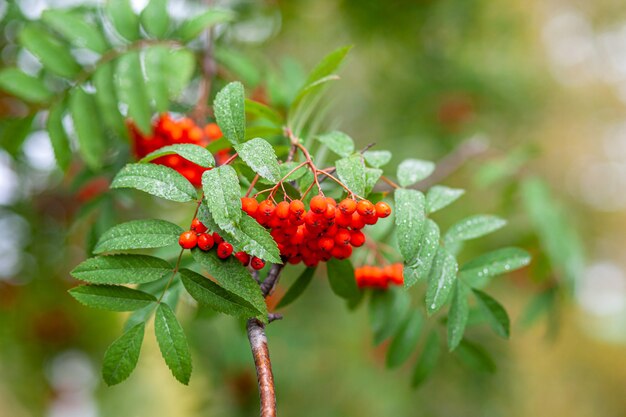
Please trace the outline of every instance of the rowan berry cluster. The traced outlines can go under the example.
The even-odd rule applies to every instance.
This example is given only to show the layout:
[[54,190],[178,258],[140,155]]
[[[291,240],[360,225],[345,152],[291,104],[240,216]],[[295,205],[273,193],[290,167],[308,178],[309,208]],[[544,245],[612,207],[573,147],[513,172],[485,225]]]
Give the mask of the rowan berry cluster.
[[355,269],[355,277],[357,284],[360,288],[368,288],[387,289],[389,285],[403,285],[404,281],[403,272],[403,263],[395,263],[384,267],[380,267],[367,265]]
[[353,247],[361,247],[365,242],[365,236],[361,230],[367,225],[373,225],[381,218],[388,217],[391,213],[391,207],[383,201],[374,204],[367,200],[357,201],[349,197],[338,203],[333,198],[317,195],[311,199],[308,212],[302,200],[283,201],[277,204],[270,200],[265,200],[259,203],[256,199],[248,197],[242,198],[242,209],[259,223],[269,229],[271,235],[276,242],[283,258],[291,264],[303,263],[310,268],[322,261],[327,261],[332,258],[347,259],[352,253]]
[[240,261],[245,266],[250,266],[256,270],[260,270],[265,266],[265,262],[256,256],[252,257],[247,253],[242,251],[233,253],[233,245],[227,242],[216,232],[210,233],[205,225],[197,219],[193,219],[190,230],[182,233],[179,238],[179,244],[184,249],[192,249],[196,247],[203,251],[209,251],[215,247],[217,256],[221,259],[227,259],[232,255]]
[[[189,143],[206,147],[209,143],[221,138],[223,134],[217,124],[209,123],[203,128],[197,125],[189,118],[185,117],[178,119],[174,119],[167,113],[163,113],[153,121],[151,135],[144,135],[132,121],[128,121],[128,127],[133,143],[133,151],[137,157],[141,158],[156,150],[168,145]],[[186,178],[196,187],[201,186],[201,176],[207,169],[189,161],[178,155],[168,155],[156,159],[151,162],[173,168]],[[216,163],[219,165],[228,159],[230,151],[226,149],[215,153]]]

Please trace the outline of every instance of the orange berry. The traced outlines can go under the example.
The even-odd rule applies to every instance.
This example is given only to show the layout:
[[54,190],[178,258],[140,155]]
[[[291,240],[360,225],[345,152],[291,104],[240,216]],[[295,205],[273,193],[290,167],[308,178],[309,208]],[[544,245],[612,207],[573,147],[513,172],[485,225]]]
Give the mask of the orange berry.
[[248,197],[242,197],[241,201],[242,203],[242,210],[248,214],[249,215],[253,217],[256,215],[259,204],[256,199]]
[[345,228],[350,226],[352,221],[352,215],[339,214],[339,215],[335,217],[335,224],[340,227],[344,227]]
[[333,238],[328,237],[324,237],[319,240],[318,245],[320,249],[326,252],[330,252],[333,248],[335,244],[335,242]]
[[264,200],[264,201],[260,203],[258,207],[257,214],[267,218],[269,218],[273,215],[275,208],[275,206],[273,202],[269,200]]
[[354,230],[350,232],[351,236],[350,237],[350,244],[353,246],[358,247],[362,246],[365,242],[366,239],[364,233],[359,230]]
[[199,233],[203,233],[207,231],[207,227],[200,221],[196,218],[194,218],[191,224],[191,230],[196,232]]
[[355,200],[351,199],[345,199],[339,203],[338,207],[342,214],[347,215],[351,215],[355,212],[357,208],[357,204]]
[[197,244],[200,249],[204,251],[207,251],[211,249],[214,245],[214,240],[212,236],[208,234],[204,233],[203,233],[198,236]]
[[384,218],[388,217],[391,213],[391,207],[386,203],[382,201],[381,201],[377,203],[376,202],[375,208],[376,214],[378,218]]
[[216,140],[222,137],[222,133],[219,127],[216,123],[210,123],[205,126],[204,131],[207,137],[211,140]]
[[217,256],[221,259],[225,259],[229,257],[232,253],[233,251],[233,247],[230,243],[224,242],[222,242],[218,244],[217,251]]
[[195,232],[191,231],[186,231],[181,234],[179,238],[179,244],[182,248],[187,249],[191,249],[195,247],[197,243],[198,238]]
[[358,212],[354,212],[352,215],[350,226],[353,229],[361,229],[365,226],[365,222],[363,218]]
[[357,211],[360,215],[365,216],[370,216],[375,214],[375,207],[370,201],[366,200],[362,200],[357,203]]
[[335,240],[336,244],[341,245],[347,245],[350,243],[351,235],[350,231],[346,229],[339,229],[336,234],[335,236]]
[[327,206],[327,202],[325,197],[321,195],[316,195],[318,196],[313,197],[310,202],[310,208],[313,212],[317,214],[321,214],[325,213]]
[[305,213],[305,207],[304,203],[300,200],[292,200],[289,206],[290,213],[294,215],[295,216],[302,217]]
[[290,210],[290,205],[291,204],[286,201],[281,201],[276,207],[274,213],[274,215],[278,218],[282,220],[286,220],[289,218]]

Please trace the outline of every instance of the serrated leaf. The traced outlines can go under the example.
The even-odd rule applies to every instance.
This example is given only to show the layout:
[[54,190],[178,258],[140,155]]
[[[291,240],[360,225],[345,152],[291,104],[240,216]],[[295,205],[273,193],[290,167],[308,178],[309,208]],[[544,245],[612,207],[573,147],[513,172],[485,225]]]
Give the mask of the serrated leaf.
[[421,237],[423,233],[425,218],[425,198],[423,194],[417,190],[401,189],[396,189],[394,193],[395,207],[395,220],[397,228],[396,234],[401,255],[406,263],[412,264],[417,258],[419,253]]
[[308,287],[314,276],[316,269],[315,267],[311,268],[306,268],[298,277],[283,296],[280,301],[276,306],[276,309],[285,307],[292,303],[303,294]]
[[106,285],[83,285],[70,289],[69,293],[77,300],[86,306],[105,310],[122,312],[127,311],[133,311],[147,306],[157,301],[153,295],[137,290],[122,286]]
[[376,346],[392,336],[401,326],[410,309],[410,299],[406,291],[400,291],[389,290],[385,291],[374,291],[371,296],[369,307],[369,319],[373,334],[373,342]]
[[165,146],[157,150],[152,152],[141,159],[139,162],[148,162],[160,157],[168,155],[176,154],[191,162],[203,167],[207,168],[215,166],[215,161],[213,155],[203,147],[195,144],[177,144],[173,145]]
[[449,311],[447,325],[447,337],[449,350],[452,351],[457,347],[463,338],[469,315],[468,292],[468,288],[460,280],[455,281],[450,310]]
[[125,39],[129,41],[134,41],[140,38],[139,21],[139,17],[134,12],[131,6],[130,0],[107,0],[105,6],[105,11],[113,26],[118,34]]
[[468,262],[461,267],[459,276],[472,286],[482,286],[486,283],[488,278],[509,272],[524,267],[530,263],[531,257],[529,253],[519,248],[512,247],[508,248],[503,248],[484,254]]
[[141,130],[146,134],[151,132],[151,123],[152,111],[150,105],[150,101],[146,91],[139,53],[135,51],[124,53],[116,60],[115,75],[115,80],[116,90],[119,100],[128,106],[128,117],[132,119]]
[[162,38],[167,34],[170,23],[170,18],[167,9],[168,0],[150,0],[142,12],[140,16],[141,23],[143,27],[150,36],[157,38]]
[[338,178],[354,193],[361,196],[365,193],[365,167],[361,155],[355,155],[335,161]]
[[240,186],[236,171],[230,165],[224,165],[214,169],[204,172],[202,179],[202,183],[207,206],[215,222],[223,229],[228,231],[233,229],[235,224],[241,220],[242,215],[240,193]]
[[249,302],[236,294],[225,289],[209,279],[193,271],[186,269],[181,269],[179,272],[181,276],[182,283],[191,296],[199,303],[212,309],[230,315],[244,317],[252,317],[262,313]]
[[415,159],[406,159],[398,166],[397,173],[398,183],[403,187],[408,187],[428,177],[434,172],[435,164],[430,161]]
[[456,351],[456,353],[461,360],[468,366],[479,372],[483,372],[492,373],[496,371],[496,366],[488,352],[483,347],[468,341],[466,338],[460,344]]
[[50,9],[43,12],[41,18],[44,23],[62,35],[68,41],[73,45],[80,48],[86,48],[98,53],[102,54],[108,50],[109,46],[103,34],[97,25],[90,24],[85,18],[77,13],[69,11],[54,9]]
[[281,179],[284,178],[284,182],[296,181],[301,178],[310,171],[309,171],[307,166],[301,166],[300,168],[296,169],[302,163],[294,162],[286,162],[280,165],[279,164],[280,170]]
[[500,303],[487,294],[477,289],[472,289],[474,294],[491,327],[495,333],[504,338],[509,338],[510,334],[510,320],[506,311]]
[[239,157],[251,168],[262,177],[276,183],[281,180],[280,169],[277,160],[276,154],[272,145],[262,138],[255,138],[238,145],[235,145],[235,149],[238,153]]
[[417,387],[425,381],[436,366],[440,352],[439,337],[436,331],[434,330],[429,334],[419,359],[413,372],[411,383],[412,387]]
[[[381,169],[376,168],[372,168],[366,167],[365,170],[365,190],[364,195],[367,196],[371,193],[376,184],[377,184],[383,173]],[[374,201],[371,202],[375,203]]]
[[49,111],[46,123],[46,128],[48,132],[56,160],[59,167],[64,171],[68,169],[72,156],[69,139],[63,126],[64,107],[63,103],[59,103],[52,106]]
[[76,279],[96,284],[136,284],[145,283],[158,280],[165,274],[172,271],[172,266],[166,261],[162,259],[146,255],[111,255],[91,258],[84,261],[75,268],[69,273]]
[[167,304],[160,303],[155,314],[155,332],[158,344],[163,357],[167,365],[176,379],[183,384],[188,385],[192,370],[191,357],[188,344],[184,332],[173,311]]
[[461,189],[457,189],[436,185],[429,189],[426,196],[426,205],[427,213],[432,213],[444,208],[455,201],[463,195],[465,191]]
[[387,367],[392,368],[399,366],[407,360],[415,349],[423,328],[424,320],[422,315],[417,311],[412,311],[406,319],[393,339],[387,352],[386,359],[386,363]]
[[435,222],[430,219],[426,219],[417,255],[414,261],[409,264],[405,264],[404,269],[404,287],[409,288],[422,279],[427,277],[431,269],[433,261],[440,245],[439,239],[440,235],[439,228]]
[[389,163],[392,157],[391,152],[384,150],[377,150],[373,151],[369,150],[363,153],[363,156],[366,162],[371,166],[376,168],[380,168],[385,165]]
[[355,147],[353,139],[345,133],[338,131],[334,131],[316,137],[317,140],[328,147],[332,151],[338,155],[344,157],[348,157],[355,151]]
[[160,165],[150,164],[135,163],[133,164],[128,164],[118,172],[111,184],[110,188],[134,188],[159,197],[173,201],[180,202],[184,202],[195,201],[197,197],[196,191],[192,184],[184,177],[176,171],[168,167]]
[[444,240],[446,244],[473,239],[480,237],[493,232],[505,226],[506,225],[506,221],[498,217],[490,215],[476,215],[464,219],[451,226],[445,235]]
[[214,107],[215,117],[218,124],[223,133],[224,137],[234,145],[241,143],[245,140],[245,115],[244,88],[242,84],[238,82],[231,82],[218,92],[214,101]]
[[428,313],[431,315],[438,311],[447,301],[451,292],[456,276],[458,267],[456,259],[442,247],[440,247],[435,257],[431,271],[429,275],[426,296],[426,305]]
[[204,252],[196,248],[192,250],[192,254],[195,260],[206,269],[209,274],[214,277],[223,288],[247,301],[260,313],[258,317],[264,321],[267,321],[267,307],[265,301],[258,284],[252,277],[249,271],[234,257],[230,257],[225,260],[219,259],[214,251]]
[[228,10],[214,8],[199,14],[187,20],[181,25],[176,34],[179,39],[184,42],[188,42],[192,40],[202,33],[205,30],[219,23],[224,23],[234,20],[235,14]]
[[[161,297],[162,294],[161,302],[169,305],[170,307],[175,308],[179,301],[182,288],[181,282],[176,274],[170,284],[170,279],[172,276],[172,271],[171,271],[158,281],[137,285],[137,289],[151,294],[157,297]],[[128,317],[124,325],[124,330],[128,330],[138,323],[148,321],[155,311],[154,306],[148,306],[132,312]],[[169,282],[169,287],[167,288]]]
[[277,111],[266,105],[256,101],[248,99],[245,99],[245,109],[246,113],[258,118],[261,118],[269,121],[277,126],[282,126],[284,121],[282,115]]
[[333,51],[324,57],[314,68],[309,74],[304,84],[305,86],[313,83],[318,80],[328,76],[337,70],[345,58],[345,57],[352,47],[353,46],[344,46]]
[[141,322],[127,331],[119,338],[112,343],[104,354],[102,374],[105,381],[109,386],[117,384],[128,378],[136,366],[140,352],[145,330],[145,323]]
[[131,221],[117,225],[107,231],[101,236],[96,245],[93,252],[97,254],[104,252],[119,251],[134,249],[156,248],[168,246],[177,243],[180,235],[184,230],[177,225],[163,220],[151,219],[153,220],[137,220]]
[[5,68],[0,71],[0,89],[5,91],[25,101],[35,103],[44,103],[52,98],[52,94],[41,79],[30,76],[16,68]]
[[40,27],[33,24],[27,24],[20,32],[18,36],[20,43],[34,55],[37,57],[45,69],[59,76],[70,79],[74,78],[82,69],[75,60],[68,47],[55,38],[52,34]]
[[106,142],[104,134],[98,114],[94,97],[77,87],[71,95],[69,101],[69,106],[71,115],[79,146],[79,151],[86,164],[93,170],[98,170],[102,165],[106,147]]
[[170,50],[163,46],[154,46],[149,48],[145,49],[143,56],[145,77],[145,89],[149,102],[153,104],[155,110],[160,113],[168,110],[169,106],[169,91],[167,75],[163,68],[169,65],[170,55]]
[[360,294],[354,278],[354,269],[350,260],[348,259],[340,260],[332,257],[327,263],[327,271],[329,283],[332,290],[339,297],[346,299],[351,299],[356,297]]
[[92,77],[93,84],[96,90],[95,97],[99,113],[105,126],[111,129],[124,139],[127,135],[127,132],[125,123],[118,106],[118,100],[114,80],[114,66],[112,62],[108,62],[99,65]]
[[280,252],[276,243],[267,229],[262,226],[254,219],[246,214],[242,214],[241,218],[232,231],[226,230],[227,234],[234,239],[233,245],[240,250],[269,262],[276,263],[282,263],[280,256]]

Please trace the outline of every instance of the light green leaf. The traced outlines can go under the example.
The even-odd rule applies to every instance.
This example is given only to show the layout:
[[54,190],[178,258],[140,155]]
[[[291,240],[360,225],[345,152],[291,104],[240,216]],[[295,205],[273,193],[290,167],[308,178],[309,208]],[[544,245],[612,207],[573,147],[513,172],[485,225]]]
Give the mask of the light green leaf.
[[259,102],[248,99],[245,99],[245,109],[246,113],[255,117],[264,119],[269,121],[277,126],[282,126],[284,121],[282,115],[277,111]]
[[235,14],[229,10],[213,8],[197,15],[186,21],[181,25],[176,34],[179,39],[184,42],[189,42],[201,34],[205,30],[219,23],[231,22],[235,18]]
[[386,359],[386,365],[390,368],[394,368],[404,363],[415,349],[423,328],[424,322],[423,316],[417,311],[412,311],[402,325],[392,341],[387,352]]
[[335,50],[324,57],[309,74],[304,84],[306,86],[307,86],[319,80],[332,74],[337,70],[352,47],[353,46],[345,46]]
[[419,359],[414,370],[411,382],[412,387],[416,387],[422,384],[428,377],[436,366],[440,352],[439,337],[436,331],[434,330],[429,334]]
[[151,132],[151,122],[152,112],[144,81],[144,77],[138,52],[134,51],[125,53],[117,59],[115,73],[116,91],[120,101],[128,105],[128,115],[145,134]]
[[330,286],[333,292],[340,297],[347,299],[356,298],[359,294],[359,290],[356,284],[354,269],[350,260],[348,259],[340,260],[332,257],[327,263],[327,273]]
[[93,96],[87,93],[80,88],[76,88],[70,97],[69,106],[79,146],[79,151],[85,162],[92,170],[98,170],[102,165],[105,154],[106,146],[106,141],[97,110],[95,101]]
[[496,366],[488,352],[484,348],[465,339],[460,344],[456,351],[456,353],[461,360],[468,366],[478,372],[494,373],[496,370]]
[[93,83],[96,89],[95,98],[99,113],[105,126],[111,129],[123,138],[127,137],[127,129],[118,106],[118,100],[114,80],[114,66],[112,62],[100,64],[96,70],[92,78]]
[[33,114],[22,117],[13,117],[5,118],[0,120],[0,147],[11,155],[16,156],[20,153],[24,141],[30,132],[35,116],[34,112]]
[[1,89],[25,101],[35,103],[42,103],[52,99],[52,94],[41,79],[28,75],[16,68],[5,68],[0,71],[0,89]]
[[504,338],[509,338],[510,334],[510,320],[506,311],[500,303],[487,294],[477,289],[473,289],[473,292],[490,325],[496,334]]
[[316,137],[317,140],[328,147],[332,151],[337,154],[343,157],[347,157],[351,155],[355,150],[354,142],[351,137],[344,133],[339,131],[334,131]]
[[98,53],[102,54],[110,48],[103,34],[97,25],[91,24],[81,15],[77,13],[65,10],[53,9],[48,9],[43,12],[41,18],[44,23],[60,34],[73,45],[80,48],[86,48]]
[[105,381],[109,386],[117,384],[128,378],[136,366],[140,352],[145,330],[145,323],[141,322],[127,331],[119,338],[113,342],[104,354],[102,374]]
[[521,249],[513,247],[503,248],[482,255],[468,262],[461,267],[459,276],[472,286],[482,286],[486,284],[488,278],[509,272],[524,267],[530,263],[531,257],[529,253]]
[[238,153],[239,157],[251,168],[262,177],[276,183],[281,180],[280,169],[277,160],[276,154],[272,145],[262,138],[256,138],[235,146],[235,149]]
[[58,166],[64,171],[68,169],[72,156],[69,139],[66,133],[62,122],[64,114],[64,108],[63,103],[57,103],[50,108],[46,122],[46,126]]
[[426,205],[427,213],[433,213],[447,206],[455,201],[463,195],[465,191],[461,189],[457,189],[436,185],[429,189],[426,196]]
[[458,267],[456,259],[443,248],[440,247],[435,257],[431,271],[428,280],[428,286],[426,294],[426,305],[429,316],[438,311],[447,301],[451,292],[456,276]]
[[162,63],[161,70],[165,79],[168,83],[169,93],[170,99],[177,99],[188,85],[194,74],[196,67],[196,58],[194,54],[190,49],[184,48],[185,49],[168,50],[169,57],[166,61]]
[[398,182],[403,187],[408,187],[426,178],[432,174],[435,168],[435,164],[429,161],[414,159],[406,159],[398,166],[397,173]]
[[40,60],[45,69],[59,76],[70,79],[75,78],[82,69],[75,60],[68,47],[58,40],[46,30],[34,24],[27,24],[20,32],[18,36],[20,43]]
[[191,357],[188,344],[183,330],[174,313],[170,307],[166,304],[160,303],[155,314],[155,332],[158,344],[163,357],[167,365],[176,379],[183,384],[188,385],[192,370]]
[[354,193],[361,196],[365,193],[365,167],[361,155],[353,155],[336,161],[336,168],[339,179]]
[[224,135],[233,145],[237,145],[245,140],[245,118],[244,87],[240,82],[231,82],[218,92],[214,101],[214,107],[215,117],[218,124]]
[[139,17],[134,12],[131,6],[130,0],[106,0],[105,7],[105,12],[110,20],[117,33],[125,39],[129,41],[134,41],[140,38],[139,21]]
[[141,23],[143,27],[149,35],[157,39],[164,38],[168,31],[170,23],[170,18],[167,9],[168,0],[150,0],[149,2],[142,12],[140,16]]
[[153,295],[137,290],[122,286],[102,285],[80,285],[68,291],[75,299],[86,306],[105,310],[122,312],[127,311],[133,311],[147,306],[157,301]]
[[447,328],[447,337],[449,350],[452,351],[457,347],[463,338],[469,315],[468,292],[468,288],[462,281],[456,280],[454,284],[454,288],[452,297],[450,310],[448,315]]
[[236,171],[230,165],[224,165],[217,168],[204,172],[202,179],[203,188],[208,209],[216,223],[223,229],[230,232],[241,219],[242,215],[240,193],[241,192],[239,182]]
[[167,73],[164,69],[167,65],[170,65],[169,61],[171,58],[169,48],[162,46],[155,46],[145,49],[143,57],[144,61],[145,83],[145,89],[149,102],[153,104],[155,110],[160,113],[168,110],[169,104],[169,88],[168,84]]
[[277,303],[276,309],[285,307],[293,302],[302,295],[309,285],[312,280],[316,270],[315,266],[312,268],[306,268],[298,277],[283,296],[278,304]]
[[236,294],[224,288],[207,278],[193,271],[186,269],[181,269],[180,272],[182,283],[191,296],[202,305],[206,306],[216,311],[235,316],[246,317],[252,317],[262,313],[249,302]]
[[176,154],[191,162],[203,167],[207,168],[215,166],[215,161],[213,155],[203,147],[195,144],[176,144],[174,145],[165,146],[157,150],[152,152],[141,159],[139,162],[148,162],[163,156]]
[[135,163],[133,164],[128,164],[118,172],[110,186],[112,188],[134,188],[159,197],[173,201],[180,202],[184,202],[195,201],[197,197],[196,191],[192,184],[180,174],[171,168],[160,165],[150,164]]
[[423,194],[417,190],[401,189],[396,189],[394,193],[396,215],[395,220],[397,228],[396,234],[401,255],[406,263],[413,264],[417,258],[419,253],[421,237],[423,233],[425,218],[425,198]]
[[375,186],[378,182],[383,173],[381,169],[376,168],[372,168],[366,167],[365,170],[365,193],[364,191],[365,196],[369,195],[372,191]]
[[384,150],[377,150],[373,151],[369,150],[363,153],[363,156],[366,162],[371,166],[376,168],[380,168],[385,165],[389,163],[392,157],[391,152]]
[[462,220],[450,227],[450,228],[445,235],[444,240],[446,244],[456,243],[454,242],[469,240],[477,238],[493,232],[505,226],[506,225],[506,221],[498,217],[490,215],[475,215]]
[[369,307],[369,321],[374,335],[373,340],[374,344],[378,345],[396,333],[402,324],[410,309],[410,299],[406,291],[386,290],[388,291],[374,291],[371,296]]
[[75,268],[70,273],[75,279],[97,284],[135,284],[151,282],[159,279],[167,273],[172,271],[172,266],[166,261],[162,259],[146,255],[111,255],[91,258],[84,261]]
[[168,246],[177,243],[180,235],[184,230],[177,225],[163,220],[151,219],[153,220],[136,220],[116,225],[102,234],[95,247],[93,252],[97,254],[104,252],[121,251],[132,249],[158,248]]
[[435,222],[430,219],[426,219],[417,255],[414,261],[404,266],[404,287],[409,288],[422,279],[428,276],[432,266],[433,261],[440,245],[439,239],[440,235],[439,228]]

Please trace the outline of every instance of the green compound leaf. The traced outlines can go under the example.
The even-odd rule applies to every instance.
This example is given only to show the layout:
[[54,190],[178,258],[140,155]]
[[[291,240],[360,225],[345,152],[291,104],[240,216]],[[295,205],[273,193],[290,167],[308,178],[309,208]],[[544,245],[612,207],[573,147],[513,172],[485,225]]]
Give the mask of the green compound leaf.
[[167,6],[168,0],[150,0],[149,2],[140,15],[141,24],[148,34],[153,37],[159,39],[164,37],[168,32],[170,24],[170,18],[167,11]]
[[434,329],[429,335],[426,341],[419,359],[414,370],[411,382],[412,387],[417,387],[425,381],[435,368],[439,358],[440,352],[439,336]]
[[440,247],[435,257],[431,271],[428,280],[428,285],[425,300],[428,314],[431,315],[438,311],[447,301],[452,290],[454,281],[455,281],[458,267],[455,257],[450,254],[442,247]]
[[200,166],[207,168],[215,166],[215,161],[213,155],[203,147],[195,144],[176,144],[174,145],[165,146],[149,154],[140,160],[139,162],[148,162],[163,156],[176,154]]
[[69,273],[76,279],[97,284],[137,284],[155,281],[161,278],[167,273],[172,271],[172,266],[166,261],[162,259],[146,255],[113,255],[109,256],[101,256],[88,259],[82,262]]
[[509,338],[510,334],[510,320],[506,311],[500,303],[487,294],[477,289],[473,289],[473,292],[484,314],[495,333],[504,338]]
[[117,133],[121,138],[127,138],[127,129],[118,106],[118,101],[114,79],[114,62],[100,64],[96,70],[92,78],[93,84],[96,89],[95,98],[97,105],[98,111],[105,126]]
[[339,179],[354,193],[361,196],[365,193],[365,166],[362,157],[359,155],[353,155],[336,161],[336,168]]
[[487,283],[489,278],[506,273],[510,272],[528,265],[531,261],[531,257],[529,253],[519,248],[510,247],[508,248],[502,248],[482,255],[468,262],[461,267],[459,277],[472,286],[482,287]]
[[270,143],[261,138],[255,138],[241,144],[236,145],[235,149],[238,153],[239,157],[255,172],[264,178],[276,184],[281,178],[280,169],[274,149]]
[[469,291],[468,287],[460,280],[455,281],[447,325],[447,337],[449,350],[452,351],[457,348],[463,337],[468,320],[469,314],[469,304],[467,299]]
[[169,106],[169,96],[168,75],[164,68],[169,64],[168,62],[171,58],[169,48],[162,46],[155,46],[145,49],[143,56],[145,77],[145,91],[150,103],[151,103],[156,111],[160,113],[168,110]]
[[389,163],[392,157],[391,152],[384,150],[378,150],[374,151],[365,151],[363,154],[365,161],[371,166],[375,168],[380,168],[384,166]]
[[249,302],[236,294],[224,288],[207,278],[193,271],[186,269],[181,269],[180,272],[182,283],[187,291],[197,302],[214,310],[225,314],[242,317],[252,317],[262,313]]
[[416,347],[422,331],[424,323],[424,317],[417,311],[412,311],[402,325],[392,341],[387,352],[386,361],[387,368],[394,368],[403,364],[410,356]]
[[20,32],[18,36],[20,43],[34,55],[37,57],[45,69],[58,76],[70,79],[74,79],[81,70],[80,66],[75,60],[68,47],[58,40],[50,33],[44,29],[34,24],[27,24]]
[[70,289],[68,293],[81,303],[89,307],[119,312],[132,311],[145,307],[157,301],[153,295],[137,290],[122,286],[104,285],[83,285]]
[[128,115],[145,134],[151,132],[151,123],[152,111],[149,98],[146,90],[139,52],[134,51],[125,53],[116,60],[115,77],[116,89],[119,101],[128,105]]
[[5,91],[25,101],[33,103],[43,103],[48,101],[52,98],[52,94],[41,79],[30,76],[16,68],[5,68],[0,71],[0,89]]
[[339,297],[346,299],[351,299],[357,297],[359,293],[354,274],[354,269],[350,260],[348,259],[340,260],[332,257],[327,263],[327,270],[329,283],[332,290]]
[[475,215],[462,220],[450,227],[444,238],[446,245],[462,241],[478,238],[493,232],[505,226],[506,225],[506,221],[498,217],[490,215]]
[[282,308],[287,306],[292,303],[303,294],[308,287],[314,276],[316,269],[315,267],[311,268],[306,268],[298,277],[295,281],[290,287],[275,308]]
[[97,25],[90,24],[85,18],[78,13],[64,10],[52,9],[43,11],[41,18],[43,22],[57,32],[74,46],[81,48],[86,48],[98,53],[103,54],[110,48],[103,34],[99,29]]
[[404,266],[404,287],[409,288],[422,279],[427,277],[431,269],[433,261],[440,245],[439,239],[440,235],[439,228],[435,222],[430,219],[426,219],[423,232],[419,246],[418,253],[415,261]]
[[396,212],[395,220],[397,228],[397,238],[400,252],[405,262],[412,265],[419,255],[421,237],[423,233],[425,218],[425,198],[423,194],[417,190],[403,189],[396,189],[394,193]]
[[188,344],[183,330],[174,313],[170,307],[166,304],[160,303],[155,314],[155,332],[161,353],[167,365],[176,379],[183,384],[188,385],[192,370],[191,357]]
[[461,361],[471,368],[478,372],[493,373],[496,371],[496,366],[493,360],[487,351],[483,347],[464,339],[460,344],[456,351],[456,353]]
[[369,305],[369,319],[373,334],[373,341],[376,346],[396,333],[402,324],[410,309],[410,299],[408,293],[404,291],[386,290],[388,291],[373,291]]
[[280,256],[280,252],[276,243],[268,231],[253,218],[246,214],[242,214],[240,221],[235,226],[234,230],[230,231],[226,231],[234,240],[233,245],[242,251],[246,252],[252,256],[256,256],[269,262],[276,263],[282,263]]
[[117,225],[106,231],[99,239],[93,251],[96,255],[103,252],[120,251],[135,249],[157,248],[168,246],[177,243],[180,235],[184,230],[177,225],[163,220],[154,219],[150,220],[137,220],[131,221]]
[[150,164],[135,163],[133,164],[128,164],[120,170],[113,180],[110,188],[132,188],[137,189],[158,197],[177,202],[184,202],[195,201],[197,197],[196,191],[192,184],[184,177],[176,171],[168,167],[160,165]]
[[365,196],[369,195],[372,191],[376,184],[377,184],[383,173],[381,169],[376,168],[372,168],[366,167],[365,170],[365,193],[364,191]]
[[77,87],[70,97],[69,102],[70,111],[79,145],[79,151],[85,162],[92,170],[98,170],[102,165],[106,147],[106,140],[98,114],[94,97]]
[[304,84],[306,86],[307,86],[319,80],[329,76],[337,70],[352,47],[353,46],[344,46],[333,51],[324,57],[309,74]]
[[205,30],[219,23],[223,23],[231,21],[235,18],[235,14],[228,10],[214,8],[206,11],[192,18],[187,20],[181,25],[176,34],[179,39],[184,42],[188,42],[192,40],[202,33]]
[[242,216],[239,180],[235,169],[228,165],[224,165],[217,168],[204,172],[202,179],[202,183],[207,207],[218,226],[227,231],[232,231],[237,223],[241,220]]
[[397,171],[397,176],[399,184],[403,187],[408,187],[426,178],[432,174],[435,168],[435,164],[433,162],[415,159],[408,159],[399,164]]
[[338,155],[343,157],[347,157],[351,155],[355,150],[355,145],[353,139],[345,133],[338,131],[334,131],[329,133],[321,135],[316,137],[317,140],[328,147],[332,151]]
[[281,126],[284,122],[283,116],[277,111],[263,104],[253,100],[245,99],[245,109],[246,113],[252,116],[270,121],[273,124],[277,126]]
[[52,106],[49,111],[46,123],[46,129],[47,129],[58,166],[64,171],[68,170],[72,155],[69,139],[63,125],[64,109],[63,103],[59,103]]
[[141,322],[130,329],[119,338],[112,343],[105,353],[103,363],[102,375],[105,381],[109,386],[118,384],[128,378],[136,366],[140,352],[145,330],[145,323]]
[[461,189],[457,189],[436,185],[429,189],[426,196],[426,207],[427,213],[432,213],[442,209],[454,202],[466,192]]
[[231,82],[218,92],[214,101],[214,109],[216,120],[223,133],[224,137],[234,145],[241,143],[245,140],[245,115],[244,86],[239,82]]
[[130,0],[107,0],[105,6],[105,11],[113,26],[117,33],[125,39],[129,41],[134,41],[140,38],[139,21],[139,17],[134,12],[131,6]]

